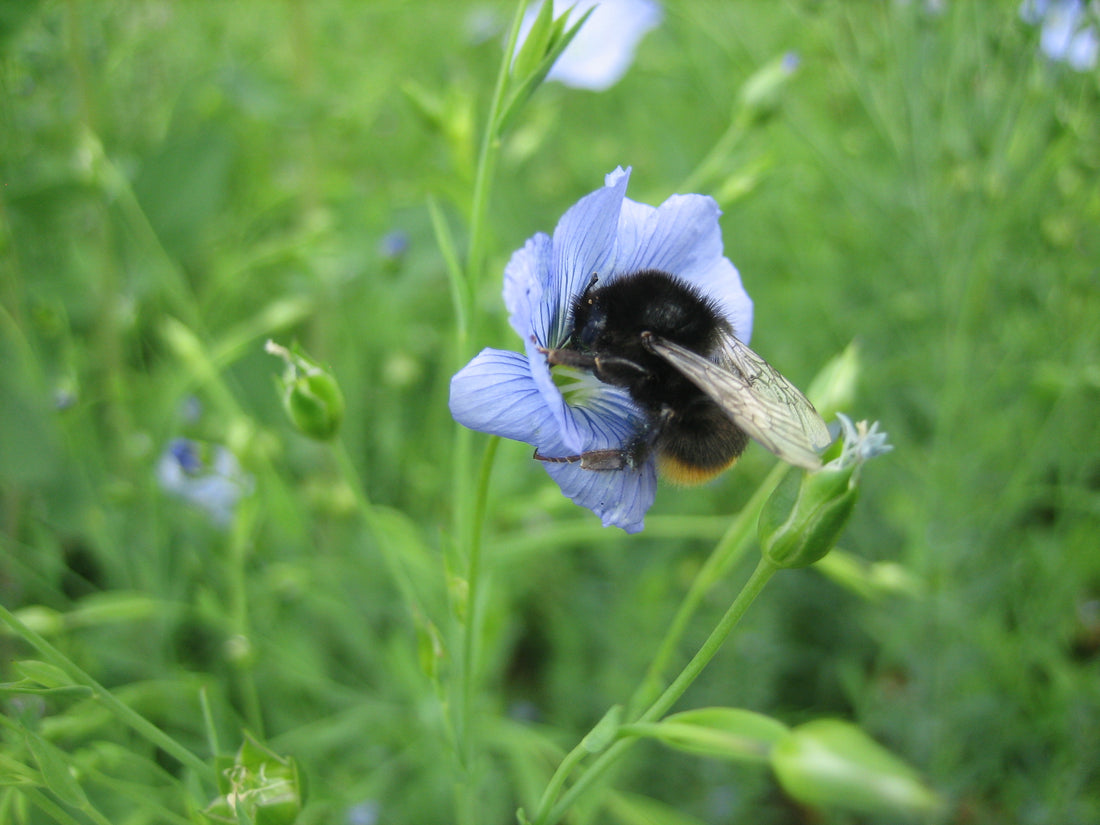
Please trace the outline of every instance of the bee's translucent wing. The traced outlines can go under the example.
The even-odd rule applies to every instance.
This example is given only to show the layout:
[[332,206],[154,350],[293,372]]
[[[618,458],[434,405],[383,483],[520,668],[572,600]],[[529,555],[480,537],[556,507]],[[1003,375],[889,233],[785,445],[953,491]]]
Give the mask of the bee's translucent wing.
[[786,462],[807,469],[821,468],[819,452],[832,441],[824,421],[804,395],[760,356],[730,334],[724,337],[713,361],[679,345],[653,335],[646,335],[646,346],[667,361],[695,384],[726,412],[728,416],[752,438]]

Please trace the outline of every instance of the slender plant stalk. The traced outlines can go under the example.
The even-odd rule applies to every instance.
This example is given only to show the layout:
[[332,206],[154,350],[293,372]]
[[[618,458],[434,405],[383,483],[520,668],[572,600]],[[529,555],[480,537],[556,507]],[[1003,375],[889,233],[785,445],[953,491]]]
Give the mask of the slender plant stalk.
[[[470,490],[469,480],[471,465],[472,433],[459,426],[456,433],[452,481],[454,501],[453,526],[459,558],[465,562],[466,593],[461,633],[462,664],[454,714],[460,775],[456,791],[459,821],[471,825],[477,822],[477,783],[474,775],[473,696],[481,620],[480,605],[484,599],[481,551],[481,530],[486,506],[489,475],[496,450],[496,438],[487,447],[476,493]],[[470,233],[463,283],[453,288],[464,309],[459,314],[461,345],[466,346],[466,336],[475,335],[477,327],[473,299],[484,276],[486,235],[490,193],[500,147],[500,118],[509,83],[510,69],[526,2],[519,2],[498,73],[482,138],[475,175],[470,217]]]
[[481,143],[475,178],[472,204],[469,247],[467,261],[467,285],[472,294],[476,294],[476,287],[483,273],[485,252],[485,240],[490,190],[496,166],[500,143],[500,119],[507,90],[512,59],[527,2],[519,2],[499,70]]
[[[726,639],[778,568],[768,560],[762,558],[753,573],[722,618],[695,655],[668,687],[635,721],[651,722],[659,719],[671,709],[719,650]],[[553,825],[561,820],[575,800],[598,780],[623,754],[635,740],[628,738],[617,741],[584,769],[570,788],[554,803],[557,789],[561,787],[573,766],[584,756],[583,741],[565,758],[552,778],[533,821],[534,825]],[[550,793],[551,787],[555,788],[555,793]]]
[[[228,585],[230,590],[229,607],[230,619],[234,634],[251,644],[252,636],[247,578],[248,555],[251,545],[256,512],[254,504],[250,501],[241,502],[230,536],[227,572]],[[244,709],[244,714],[250,728],[259,738],[264,736],[263,714],[251,656],[245,656],[242,661],[237,662],[234,670]]]
[[500,439],[494,435],[489,441],[485,451],[479,476],[475,509],[468,546],[469,550],[467,574],[468,587],[467,596],[466,632],[463,637],[462,661],[462,720],[459,729],[465,751],[464,760],[468,764],[472,758],[473,737],[470,732],[474,729],[473,698],[475,690],[483,620],[484,602],[483,593],[487,582],[482,570],[482,529],[487,508],[489,483],[492,469]]
[[776,465],[740,511],[696,575],[666,632],[642,681],[628,705],[630,717],[655,699],[662,680],[662,675],[667,669],[692,618],[708,592],[740,560],[750,544],[760,511],[787,469],[787,465],[781,463]]
[[706,187],[712,185],[727,163],[731,154],[747,132],[743,118],[735,116],[731,121],[725,132],[720,136],[708,153],[682,183],[677,191],[690,192],[705,191]]

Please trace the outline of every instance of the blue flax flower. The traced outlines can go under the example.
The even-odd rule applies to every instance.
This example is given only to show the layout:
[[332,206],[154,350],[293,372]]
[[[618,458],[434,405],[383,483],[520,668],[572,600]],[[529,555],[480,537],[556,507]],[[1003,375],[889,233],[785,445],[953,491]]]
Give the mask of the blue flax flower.
[[1040,48],[1049,59],[1056,62],[1066,62],[1076,71],[1087,71],[1095,67],[1100,53],[1100,37],[1095,26],[1089,21],[1095,20],[1099,5],[1094,1],[1087,8],[1083,0],[1024,0],[1019,7],[1020,18],[1031,25],[1041,25]]
[[[724,256],[716,202],[703,195],[674,195],[657,208],[625,198],[630,171],[619,168],[607,176],[604,187],[580,199],[560,220],[552,237],[540,232],[514,253],[505,270],[503,294],[511,325],[525,343],[525,354],[485,348],[451,380],[450,409],[456,420],[469,428],[529,443],[545,458],[565,458],[593,451],[625,449],[644,428],[644,417],[624,389],[599,382],[591,373],[559,366],[551,372],[543,349],[563,346],[571,332],[571,306],[596,274],[601,286],[646,270],[659,270],[679,276],[712,300],[744,343],[749,341],[753,306],[732,263]],[[652,456],[637,466],[613,470],[584,469],[579,462],[544,462],[543,466],[570,499],[600,516],[604,525],[616,525],[629,532],[640,531],[656,491],[656,467]]]
[[204,444],[185,438],[176,438],[169,443],[159,459],[156,471],[158,482],[163,490],[188,502],[205,513],[214,525],[224,529],[231,524],[237,503],[241,497],[250,493],[253,486],[252,477],[243,471],[235,455],[227,448],[221,445]]

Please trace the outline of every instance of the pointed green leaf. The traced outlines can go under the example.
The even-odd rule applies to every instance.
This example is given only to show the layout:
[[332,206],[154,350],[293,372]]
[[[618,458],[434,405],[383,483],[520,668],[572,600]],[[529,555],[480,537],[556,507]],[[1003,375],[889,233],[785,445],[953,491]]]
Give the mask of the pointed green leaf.
[[67,804],[83,809],[89,807],[89,802],[83,790],[70,769],[68,757],[58,748],[31,730],[24,730],[28,747],[38,764],[45,785],[59,799]]
[[521,47],[512,64],[511,78],[522,81],[536,69],[552,44],[554,32],[553,4],[552,0],[543,0],[536,17]]
[[22,660],[14,663],[15,670],[29,680],[49,689],[74,686],[74,682],[64,670],[52,664],[38,660]]
[[[592,6],[581,18],[578,22],[551,44],[549,50],[535,70],[514,89],[504,107],[493,131],[498,138],[504,134],[527,101],[542,82],[562,53],[579,31],[596,7]],[[562,28],[568,12],[559,18]]]

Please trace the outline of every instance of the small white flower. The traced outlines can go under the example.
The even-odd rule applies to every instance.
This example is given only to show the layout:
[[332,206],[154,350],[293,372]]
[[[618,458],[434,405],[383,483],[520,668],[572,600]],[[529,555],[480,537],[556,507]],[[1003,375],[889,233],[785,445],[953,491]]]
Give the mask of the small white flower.
[[892,450],[893,446],[887,443],[887,433],[878,431],[879,424],[877,421],[869,425],[865,420],[854,424],[848,416],[838,412],[837,417],[841,424],[843,440],[842,454],[827,465],[832,469],[845,469],[861,465],[869,460]]

